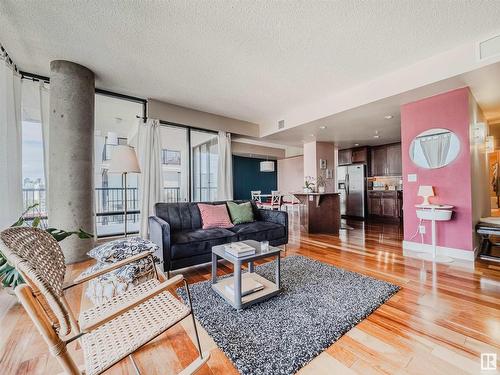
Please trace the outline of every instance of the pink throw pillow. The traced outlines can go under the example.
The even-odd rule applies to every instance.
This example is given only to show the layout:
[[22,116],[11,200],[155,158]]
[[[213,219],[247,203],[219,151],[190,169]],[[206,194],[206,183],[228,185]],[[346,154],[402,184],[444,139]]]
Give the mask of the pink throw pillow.
[[200,211],[202,222],[202,229],[219,228],[230,228],[234,226],[231,221],[225,204],[221,205],[201,204],[201,203],[197,205]]

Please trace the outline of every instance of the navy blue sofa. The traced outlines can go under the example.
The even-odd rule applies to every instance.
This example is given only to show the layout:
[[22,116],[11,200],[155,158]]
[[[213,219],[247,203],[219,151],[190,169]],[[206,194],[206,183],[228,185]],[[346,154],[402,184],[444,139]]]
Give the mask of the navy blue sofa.
[[[163,267],[168,276],[170,271],[211,261],[211,246],[250,239],[258,241],[268,240],[271,245],[276,246],[288,244],[288,216],[287,212],[262,209],[258,208],[251,200],[255,222],[236,225],[232,228],[226,229],[222,228],[202,229],[201,215],[197,203],[192,202],[170,203],[157,203],[154,208],[155,216],[149,217],[149,227],[150,239],[160,247],[160,252],[163,257]],[[209,204],[226,204],[223,202],[202,202]],[[234,201],[238,203],[249,201]]]

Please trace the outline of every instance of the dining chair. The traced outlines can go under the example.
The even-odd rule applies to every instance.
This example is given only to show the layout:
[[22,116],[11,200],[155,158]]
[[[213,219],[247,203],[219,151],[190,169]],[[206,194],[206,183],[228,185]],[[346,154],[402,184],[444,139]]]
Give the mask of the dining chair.
[[260,190],[258,191],[251,191],[251,200],[255,201],[256,205],[259,207],[260,207],[262,202],[261,197],[261,192]]
[[[64,255],[57,241],[47,232],[38,228],[24,227],[12,227],[0,232],[0,250],[10,264],[15,267],[26,282],[14,288],[16,295],[61,367],[66,374],[98,375],[102,373],[123,359],[129,356],[136,373],[140,372],[131,354],[191,314],[199,356],[183,370],[181,374],[193,374],[209,359],[209,353],[202,353],[194,316],[188,284],[181,274],[160,283],[157,270],[156,278],[147,281],[101,304],[81,312],[77,321],[65,297],[64,292],[91,279],[140,259],[153,256],[153,252],[144,252],[113,264],[109,267],[64,284],[66,269]],[[84,365],[81,369],[67,350],[67,345],[77,339],[83,351]],[[188,304],[184,304],[168,290],[184,282]]]
[[287,212],[290,207],[294,213],[296,207],[297,209],[297,213],[299,208],[300,202],[293,194],[288,194],[283,196],[283,200],[282,207],[283,205],[285,209]]
[[279,210],[281,209],[282,197],[282,195],[277,191],[272,191],[271,194],[271,201],[269,202],[262,202],[261,204],[263,208],[274,210],[274,209]]

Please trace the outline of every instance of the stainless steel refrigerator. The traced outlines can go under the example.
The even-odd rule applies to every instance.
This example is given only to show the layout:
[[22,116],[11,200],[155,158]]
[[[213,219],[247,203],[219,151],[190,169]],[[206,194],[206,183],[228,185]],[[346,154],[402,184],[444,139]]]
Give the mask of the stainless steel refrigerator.
[[366,177],[365,166],[362,164],[353,164],[355,165],[342,166],[338,166],[337,171],[338,191],[340,194],[341,215],[365,218],[365,203],[366,181]]

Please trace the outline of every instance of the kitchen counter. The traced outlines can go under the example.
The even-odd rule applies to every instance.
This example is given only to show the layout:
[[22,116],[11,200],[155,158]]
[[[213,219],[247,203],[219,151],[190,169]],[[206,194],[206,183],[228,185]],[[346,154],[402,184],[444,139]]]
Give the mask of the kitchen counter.
[[326,233],[338,235],[340,227],[340,197],[339,193],[328,192],[322,193],[310,193],[298,192],[293,194],[301,202],[300,219],[302,229],[309,233]]

